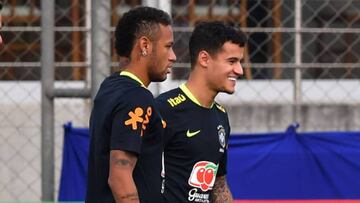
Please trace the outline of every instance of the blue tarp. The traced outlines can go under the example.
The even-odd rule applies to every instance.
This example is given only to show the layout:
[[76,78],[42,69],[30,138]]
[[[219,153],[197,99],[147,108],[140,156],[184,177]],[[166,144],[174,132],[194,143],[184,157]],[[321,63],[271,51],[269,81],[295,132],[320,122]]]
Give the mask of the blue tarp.
[[235,199],[350,199],[360,199],[360,132],[332,132],[298,133],[295,130],[296,126],[290,126],[285,133],[277,133],[252,135],[232,136],[229,147],[228,174],[228,181]]
[[[360,132],[332,132],[296,133],[296,125],[291,125],[286,132],[278,133],[252,134],[237,136],[230,136],[228,164],[228,182],[235,199],[239,200],[244,199],[336,199],[360,199]],[[59,201],[76,201],[84,199],[86,186],[86,178],[89,137],[87,128],[72,128],[71,124],[66,124],[65,129],[65,135],[63,157],[63,163],[59,196]]]
[[64,138],[63,153],[62,167],[60,183],[59,196],[58,201],[82,201],[85,199],[87,178],[88,157],[89,141],[89,132],[88,128],[73,128],[70,122],[64,125],[64,130],[65,134]]

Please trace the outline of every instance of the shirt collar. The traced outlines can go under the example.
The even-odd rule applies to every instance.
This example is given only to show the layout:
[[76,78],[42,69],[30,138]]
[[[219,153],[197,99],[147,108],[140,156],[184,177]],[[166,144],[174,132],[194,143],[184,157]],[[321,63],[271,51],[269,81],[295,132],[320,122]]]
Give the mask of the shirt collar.
[[[181,83],[180,88],[185,94],[188,98],[196,104],[202,107],[207,108],[209,107],[205,107],[201,105],[201,104],[191,92],[186,86],[185,84],[182,84]],[[213,102],[210,107],[210,109],[213,107],[214,103],[215,102]]]
[[130,78],[136,81],[141,84],[141,86],[145,87],[146,88],[142,81],[135,75],[133,73],[126,71],[122,71],[121,70],[120,75],[129,77]]

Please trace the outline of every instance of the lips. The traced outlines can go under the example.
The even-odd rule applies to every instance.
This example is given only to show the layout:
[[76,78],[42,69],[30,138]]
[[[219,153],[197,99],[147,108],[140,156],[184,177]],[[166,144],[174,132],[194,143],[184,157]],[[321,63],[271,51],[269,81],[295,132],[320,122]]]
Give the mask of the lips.
[[166,70],[167,74],[171,73],[172,65],[171,63],[170,65],[168,65]]

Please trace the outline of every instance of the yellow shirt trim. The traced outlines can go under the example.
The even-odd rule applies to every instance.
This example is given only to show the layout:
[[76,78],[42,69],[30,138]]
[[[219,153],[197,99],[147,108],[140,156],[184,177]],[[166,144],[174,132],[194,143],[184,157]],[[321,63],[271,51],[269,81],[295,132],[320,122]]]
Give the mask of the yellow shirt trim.
[[145,87],[145,85],[143,83],[137,76],[130,72],[126,71],[122,71],[121,70],[120,75],[129,77],[134,80],[140,83],[141,85],[141,86]]
[[[209,107],[205,107],[201,105],[201,104],[196,98],[190,91],[186,86],[185,84],[181,84],[180,87],[180,88],[185,94],[185,96],[186,94],[188,98],[189,97],[191,101],[192,101],[196,104],[202,107],[207,108]],[[213,107],[214,103],[214,101],[210,107],[210,109]]]

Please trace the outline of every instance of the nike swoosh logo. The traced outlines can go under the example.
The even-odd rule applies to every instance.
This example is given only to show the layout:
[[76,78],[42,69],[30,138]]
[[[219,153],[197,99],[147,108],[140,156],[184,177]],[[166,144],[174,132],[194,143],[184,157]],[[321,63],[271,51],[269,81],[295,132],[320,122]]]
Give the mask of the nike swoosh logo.
[[198,134],[198,132],[199,134],[201,130],[199,130],[194,132],[190,132],[188,129],[186,134],[188,138],[189,137],[192,137]]

